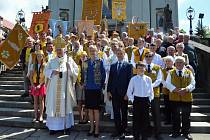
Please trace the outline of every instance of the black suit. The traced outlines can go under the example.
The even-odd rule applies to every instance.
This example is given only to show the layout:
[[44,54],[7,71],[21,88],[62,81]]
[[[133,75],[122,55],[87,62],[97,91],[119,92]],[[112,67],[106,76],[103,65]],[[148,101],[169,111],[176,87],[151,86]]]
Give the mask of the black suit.
[[107,92],[110,92],[112,95],[112,102],[114,114],[114,118],[115,124],[116,129],[119,134],[124,133],[127,126],[127,117],[128,101],[124,100],[124,96],[126,95],[129,82],[132,76],[132,65],[127,62],[122,62],[120,69],[118,71],[118,62],[112,64],[110,70],[108,83]]

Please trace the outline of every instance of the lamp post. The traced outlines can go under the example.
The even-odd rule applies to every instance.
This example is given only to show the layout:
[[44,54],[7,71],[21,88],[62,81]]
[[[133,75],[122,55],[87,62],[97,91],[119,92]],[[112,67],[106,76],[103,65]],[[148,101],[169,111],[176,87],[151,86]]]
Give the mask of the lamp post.
[[23,22],[24,24],[25,20],[25,14],[23,10],[21,9],[22,10],[18,11],[17,16],[18,17],[16,17],[18,22],[22,25]]
[[192,20],[194,19],[195,15],[195,11],[191,6],[187,9],[186,14],[187,18],[190,20],[190,32],[189,30],[190,34],[191,36],[193,32],[192,25]]
[[202,20],[204,18],[204,14],[202,13],[200,13],[199,16],[200,21],[201,25],[201,31],[203,27]]

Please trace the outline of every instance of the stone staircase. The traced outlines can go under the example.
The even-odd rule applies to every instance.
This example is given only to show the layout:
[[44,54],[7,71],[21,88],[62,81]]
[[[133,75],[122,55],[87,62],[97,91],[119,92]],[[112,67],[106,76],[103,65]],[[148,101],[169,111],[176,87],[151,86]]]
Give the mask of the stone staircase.
[[[33,106],[30,102],[30,97],[24,98],[26,99],[21,98],[21,94],[25,93],[24,92],[22,71],[20,67],[16,67],[12,70],[8,70],[0,75],[0,126],[20,127],[31,128],[46,128],[44,124],[31,123],[34,116]],[[196,92],[192,95],[194,95],[194,99],[191,116],[191,131],[195,133],[210,133],[210,94],[202,92]],[[114,125],[113,121],[109,120],[109,116],[103,116],[102,114],[100,126],[102,131],[111,132],[114,130]],[[76,130],[89,130],[89,124],[83,125],[78,124],[78,120],[79,116],[76,108],[74,109],[75,121],[76,124],[74,128]],[[162,122],[162,132],[169,132],[171,127],[170,125],[164,125]],[[128,124],[130,129],[132,128],[132,115],[129,115],[129,120]],[[162,110],[163,105],[161,105]]]

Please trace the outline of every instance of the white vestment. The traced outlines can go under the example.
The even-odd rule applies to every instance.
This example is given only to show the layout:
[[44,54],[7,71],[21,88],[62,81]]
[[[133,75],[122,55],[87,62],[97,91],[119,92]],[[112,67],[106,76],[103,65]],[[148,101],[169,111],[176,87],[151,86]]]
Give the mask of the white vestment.
[[[65,128],[69,128],[74,125],[73,111],[73,107],[76,106],[76,99],[74,85],[77,79],[78,73],[78,67],[72,58],[70,56],[67,64],[67,56],[65,55],[64,57],[60,58],[57,57],[51,60],[46,67],[45,76],[50,79],[47,86],[46,97],[46,106],[47,122],[46,124],[50,131],[51,130],[62,130]],[[56,70],[62,72],[62,78],[59,77],[59,75],[54,75],[52,74],[53,70]],[[66,111],[65,108],[65,95],[67,95],[66,106]],[[67,66],[68,68],[68,73],[67,70]],[[67,89],[66,87],[67,84]]]

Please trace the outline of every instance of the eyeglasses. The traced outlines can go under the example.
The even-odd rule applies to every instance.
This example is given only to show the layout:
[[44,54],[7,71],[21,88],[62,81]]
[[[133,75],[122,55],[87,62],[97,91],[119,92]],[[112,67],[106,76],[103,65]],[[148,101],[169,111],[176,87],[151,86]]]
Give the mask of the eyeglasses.
[[145,56],[146,58],[150,58],[154,56],[149,55],[151,56]]

